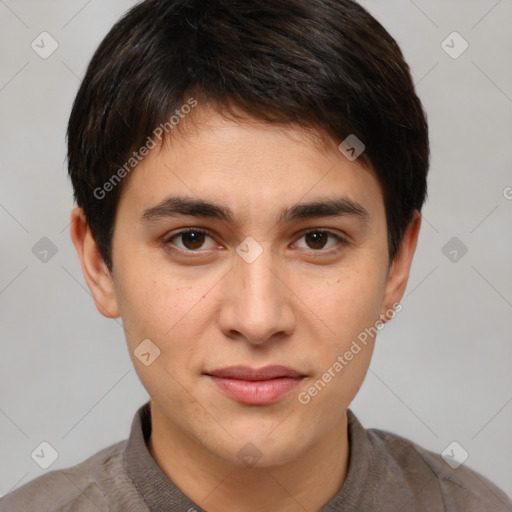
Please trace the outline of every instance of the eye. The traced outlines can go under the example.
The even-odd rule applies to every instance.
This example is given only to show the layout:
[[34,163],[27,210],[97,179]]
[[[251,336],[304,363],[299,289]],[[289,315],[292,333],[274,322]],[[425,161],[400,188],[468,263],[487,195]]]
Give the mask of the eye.
[[[197,228],[188,228],[190,229],[185,229],[173,234],[162,241],[162,244],[166,247],[176,250],[179,252],[198,252],[198,249],[201,249],[205,242],[205,238],[211,238],[207,231]],[[181,246],[173,242],[177,239],[181,241]],[[169,247],[174,246],[176,247]]]
[[[183,254],[198,253],[204,252],[199,249],[210,249],[216,246],[214,241],[210,247],[203,247],[207,238],[213,239],[206,230],[191,227],[174,233],[167,237],[162,241],[162,245],[168,250]],[[302,249],[308,249],[318,253],[335,252],[348,244],[348,241],[333,232],[327,230],[315,229],[302,234],[299,239],[305,239],[306,246],[295,245]],[[333,241],[329,248],[329,238]]]
[[[331,252],[330,249],[338,245],[338,249],[339,248],[348,244],[346,240],[338,235],[330,231],[324,230],[317,229],[306,232],[302,235],[299,240],[303,238],[307,246],[301,248],[312,249],[316,252]],[[334,239],[334,243],[329,247],[325,247],[328,243],[329,238]]]

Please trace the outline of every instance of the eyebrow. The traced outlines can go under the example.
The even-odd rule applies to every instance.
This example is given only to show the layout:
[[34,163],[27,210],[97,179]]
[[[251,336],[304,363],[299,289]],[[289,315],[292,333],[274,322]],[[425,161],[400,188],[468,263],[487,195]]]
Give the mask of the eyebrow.
[[[178,216],[188,216],[214,218],[233,224],[235,223],[235,218],[231,209],[225,206],[204,200],[180,196],[172,196],[166,198],[156,205],[143,211],[140,220],[144,222],[152,222],[164,218]],[[298,219],[348,216],[357,218],[367,223],[370,219],[369,213],[362,205],[347,198],[336,198],[334,199],[319,200],[307,203],[299,203],[283,209],[278,222],[287,223]]]

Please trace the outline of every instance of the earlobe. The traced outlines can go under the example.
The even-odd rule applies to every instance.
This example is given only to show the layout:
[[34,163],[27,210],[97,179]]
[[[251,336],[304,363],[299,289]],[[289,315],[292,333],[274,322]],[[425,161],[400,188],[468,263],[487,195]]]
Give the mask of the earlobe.
[[386,287],[385,295],[383,303],[383,309],[381,316],[384,322],[390,320],[390,313],[393,309],[393,305],[400,303],[406,288],[408,280],[413,257],[415,252],[419,235],[421,224],[421,215],[419,211],[415,211],[403,238],[400,248],[391,266]]
[[104,261],[96,242],[93,237],[82,209],[78,206],[73,208],[71,216],[70,234],[80,260],[82,271],[96,306],[99,312],[106,317],[111,318],[116,318],[120,316],[118,305],[115,295],[112,277]]

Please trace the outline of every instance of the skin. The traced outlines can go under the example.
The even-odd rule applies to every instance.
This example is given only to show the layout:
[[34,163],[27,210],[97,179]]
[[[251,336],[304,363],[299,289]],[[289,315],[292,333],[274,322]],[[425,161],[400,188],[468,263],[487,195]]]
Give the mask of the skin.
[[[270,125],[248,118],[236,121],[200,104],[165,145],[151,151],[125,181],[117,211],[112,245],[113,273],[107,270],[80,208],[72,209],[71,234],[88,285],[100,313],[112,319],[121,316],[133,365],[150,397],[152,429],[148,447],[159,466],[187,496],[209,511],[318,510],[337,493],[345,478],[349,459],[346,410],[366,376],[374,344],[374,338],[307,404],[299,403],[298,394],[309,389],[365,329],[386,318],[405,290],[422,218],[415,212],[396,259],[389,263],[384,203],[381,188],[373,171],[347,159],[337,148],[339,142],[302,127]],[[269,364],[284,364],[306,375],[297,388],[269,406],[242,404],[224,395],[204,372],[236,364],[259,368]],[[141,214],[171,194],[214,201],[232,209],[236,223],[203,217],[175,216],[142,223]],[[296,203],[343,196],[363,206],[369,214],[367,222],[351,215],[293,220],[285,225],[277,222],[282,209]],[[161,354],[147,367],[133,353],[143,339],[151,339]],[[248,264],[235,250],[250,235],[264,250],[256,260]],[[168,237],[187,227],[203,228],[209,232],[199,243],[181,235],[169,242]],[[250,468],[237,454],[250,441],[262,457]],[[346,239],[343,246],[332,236],[316,241],[305,235],[322,228]],[[169,247],[188,251],[180,256]]]

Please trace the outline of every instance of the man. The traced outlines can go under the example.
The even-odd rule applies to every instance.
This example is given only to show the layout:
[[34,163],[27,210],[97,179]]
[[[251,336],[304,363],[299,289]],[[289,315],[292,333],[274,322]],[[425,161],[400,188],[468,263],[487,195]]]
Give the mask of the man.
[[1,511],[71,510],[170,511],[455,511],[512,511],[511,500],[488,480],[463,465],[454,470],[439,456],[389,432],[365,430],[349,408],[367,373],[377,333],[399,308],[417,243],[429,164],[428,125],[401,51],[386,30],[359,5],[349,0],[148,0],[134,7],[114,26],[95,53],[75,101],[68,128],[68,162],[77,205],[71,213],[71,235],[98,311],[108,318],[122,318],[132,362],[151,400],[136,412],[129,439],[110,446],[70,469],[51,471],[16,490],[0,502]]

